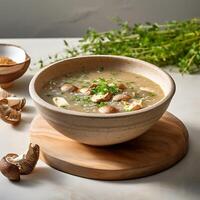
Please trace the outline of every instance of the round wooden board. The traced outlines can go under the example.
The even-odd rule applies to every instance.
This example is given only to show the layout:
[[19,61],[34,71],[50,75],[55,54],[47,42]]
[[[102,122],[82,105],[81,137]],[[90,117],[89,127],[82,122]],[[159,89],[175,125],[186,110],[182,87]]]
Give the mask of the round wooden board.
[[31,142],[40,145],[41,149],[41,159],[49,165],[61,171],[83,177],[102,180],[118,180],[143,177],[157,173],[173,165],[182,158],[183,158],[187,151],[188,145],[188,135],[187,130],[181,121],[169,113],[165,113],[163,116],[151,129],[141,136],[131,141],[116,145],[104,147],[97,147],[81,144],[62,135],[54,129],[40,116],[36,116],[32,123],[30,131],[31,135]]

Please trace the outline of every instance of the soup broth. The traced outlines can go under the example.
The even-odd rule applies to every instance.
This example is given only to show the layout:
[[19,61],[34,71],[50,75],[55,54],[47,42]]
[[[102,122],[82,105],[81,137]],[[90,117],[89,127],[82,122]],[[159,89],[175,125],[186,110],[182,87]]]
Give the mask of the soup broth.
[[161,100],[165,96],[160,86],[146,77],[133,73],[121,71],[111,70],[105,70],[101,69],[97,71],[91,71],[80,73],[68,74],[50,81],[44,87],[41,95],[44,100],[58,107],[61,107],[65,109],[77,111],[81,112],[94,113],[102,113],[106,114],[118,112],[128,112],[138,110],[152,105]]

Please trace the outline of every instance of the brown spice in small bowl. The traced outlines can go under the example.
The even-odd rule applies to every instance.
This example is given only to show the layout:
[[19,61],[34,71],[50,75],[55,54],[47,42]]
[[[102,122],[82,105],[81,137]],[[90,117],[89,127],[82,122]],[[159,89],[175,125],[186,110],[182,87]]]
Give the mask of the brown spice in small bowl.
[[16,62],[9,58],[4,56],[0,56],[0,65],[9,65],[16,64]]

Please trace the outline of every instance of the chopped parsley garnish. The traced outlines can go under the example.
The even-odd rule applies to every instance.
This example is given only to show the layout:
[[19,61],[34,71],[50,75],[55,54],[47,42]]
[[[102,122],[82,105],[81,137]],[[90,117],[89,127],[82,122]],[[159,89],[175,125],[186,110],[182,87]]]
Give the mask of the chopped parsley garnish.
[[131,107],[129,105],[125,105],[124,107],[124,111],[127,112],[128,112],[132,111]]
[[87,103],[87,105],[91,103],[92,103],[90,96],[87,96],[77,95],[75,96],[74,96],[72,100],[73,100],[80,103],[82,105],[86,105]]
[[103,78],[100,78],[94,81],[97,85],[96,87],[92,89],[92,93],[95,94],[103,94],[101,95],[108,93],[115,94],[119,92],[119,89],[115,83],[108,83],[108,81]]
[[149,96],[152,97],[156,96],[156,94],[152,92],[149,92]]
[[97,104],[98,107],[102,107],[107,105],[109,103],[103,102],[101,102]]

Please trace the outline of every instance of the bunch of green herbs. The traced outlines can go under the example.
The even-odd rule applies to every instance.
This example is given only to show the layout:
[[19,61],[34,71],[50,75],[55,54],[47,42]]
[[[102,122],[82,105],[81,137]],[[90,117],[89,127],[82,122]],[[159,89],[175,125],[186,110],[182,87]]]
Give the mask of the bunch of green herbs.
[[64,41],[65,49],[62,53],[52,56],[46,61],[40,59],[38,63],[40,67],[42,67],[50,63],[67,58],[82,55],[119,55],[137,58],[144,60],[162,67],[171,65],[178,68],[181,73],[196,73],[200,71],[200,18],[196,18],[186,21],[172,21],[161,24],[154,23],[136,24],[132,26],[127,23],[117,19],[118,28],[116,29],[105,32],[98,32],[93,29],[89,29],[82,39],[79,42],[78,47],[70,47],[66,41]]

